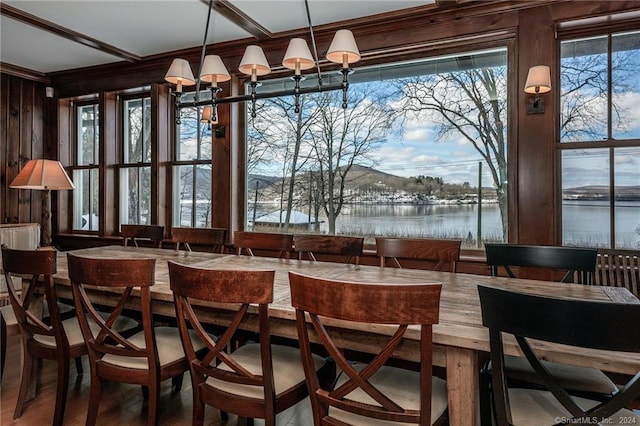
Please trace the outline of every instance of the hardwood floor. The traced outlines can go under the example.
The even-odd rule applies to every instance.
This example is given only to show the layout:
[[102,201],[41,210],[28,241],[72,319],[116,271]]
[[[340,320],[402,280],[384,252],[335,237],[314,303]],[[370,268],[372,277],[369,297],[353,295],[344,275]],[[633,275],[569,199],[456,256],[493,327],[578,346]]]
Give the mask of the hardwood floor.
[[[27,403],[23,415],[18,419],[12,419],[20,383],[20,364],[21,352],[19,336],[9,336],[7,340],[7,357],[4,374],[0,391],[1,395],[0,402],[1,411],[0,424],[4,426],[14,425],[27,426],[51,424],[55,401],[56,367],[52,361],[44,361],[36,374],[37,380],[37,393],[35,398]],[[139,426],[146,425],[146,407],[140,386],[111,383],[104,384],[97,425]],[[162,383],[159,407],[159,425],[191,425],[192,405],[191,380],[186,373],[181,392],[172,394],[170,379]],[[88,360],[83,357],[84,375],[78,376],[74,365],[71,366],[70,381],[64,424],[72,426],[85,424],[90,382]],[[277,424],[287,426],[307,426],[312,423],[310,406],[307,400],[278,415]],[[221,422],[219,411],[207,406],[205,424],[235,426],[245,422],[239,421],[236,416],[230,415],[227,422]],[[259,425],[262,421],[256,420],[254,424]]]

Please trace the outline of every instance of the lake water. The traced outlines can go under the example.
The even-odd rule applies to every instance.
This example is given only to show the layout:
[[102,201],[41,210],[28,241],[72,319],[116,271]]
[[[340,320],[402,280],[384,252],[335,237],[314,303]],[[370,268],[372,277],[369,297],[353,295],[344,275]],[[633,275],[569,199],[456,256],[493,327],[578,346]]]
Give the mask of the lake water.
[[[477,233],[478,205],[366,205],[345,205],[336,225],[338,234],[351,234],[376,235],[387,234],[418,237],[475,239]],[[609,246],[609,208],[607,202],[570,202],[563,202],[563,244],[572,245]],[[640,237],[635,228],[640,226],[640,202],[618,202],[616,210],[616,244],[621,247],[638,248]],[[482,204],[482,229],[483,239],[501,240],[502,234],[498,204]],[[327,231],[327,223],[320,225],[320,231]]]

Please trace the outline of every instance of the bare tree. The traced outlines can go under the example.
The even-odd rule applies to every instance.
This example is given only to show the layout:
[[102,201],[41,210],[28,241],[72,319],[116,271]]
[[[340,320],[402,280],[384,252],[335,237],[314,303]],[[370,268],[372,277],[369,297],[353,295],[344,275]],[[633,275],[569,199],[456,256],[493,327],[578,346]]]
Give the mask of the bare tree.
[[306,141],[308,145],[308,154],[313,160],[310,164],[310,168],[315,171],[314,177],[318,186],[318,197],[328,221],[329,233],[335,235],[336,221],[346,200],[345,186],[348,181],[349,173],[355,164],[373,163],[368,156],[384,139],[396,117],[396,112],[391,108],[387,97],[375,83],[363,83],[349,87],[349,105],[347,109],[341,109],[342,100],[341,93],[335,92],[320,93],[313,96],[314,108],[318,115],[311,126],[310,139]]
[[438,137],[442,139],[453,134],[462,136],[477,150],[489,168],[497,195],[501,217],[504,240],[507,236],[507,175],[506,138],[504,124],[506,120],[506,67],[498,66],[490,68],[478,68],[400,79],[395,83],[402,93],[400,108],[405,114],[417,117],[427,114],[429,120],[436,123],[438,130]]

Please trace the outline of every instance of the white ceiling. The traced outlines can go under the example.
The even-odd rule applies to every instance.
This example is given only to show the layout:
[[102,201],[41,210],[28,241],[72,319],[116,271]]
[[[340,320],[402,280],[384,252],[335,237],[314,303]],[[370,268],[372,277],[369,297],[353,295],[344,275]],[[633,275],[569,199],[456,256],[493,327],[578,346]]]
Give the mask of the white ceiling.
[[[36,17],[39,22],[47,21],[65,29],[143,58],[152,55],[180,49],[202,46],[208,8],[206,0],[121,0],[117,1],[95,0],[2,0],[0,7],[6,5]],[[42,73],[53,72],[121,61],[122,58],[85,45],[13,18],[4,12],[0,18],[0,62]],[[311,19],[314,26],[391,12],[403,9],[434,4],[435,0],[308,0]],[[276,33],[308,27],[304,0],[215,0],[234,7],[271,33]],[[214,11],[211,19],[208,43],[215,43],[251,37],[251,34],[222,15]]]

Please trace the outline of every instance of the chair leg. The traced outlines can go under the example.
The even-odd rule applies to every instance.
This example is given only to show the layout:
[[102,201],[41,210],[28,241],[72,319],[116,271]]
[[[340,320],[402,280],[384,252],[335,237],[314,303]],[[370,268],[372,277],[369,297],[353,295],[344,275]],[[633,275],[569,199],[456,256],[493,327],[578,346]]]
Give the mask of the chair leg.
[[2,380],[4,370],[6,357],[7,339],[7,328],[6,323],[3,316],[0,314],[0,355],[1,359],[0,360],[0,383]]
[[20,387],[17,401],[14,413],[14,419],[21,417],[31,383],[33,370],[35,366],[34,360],[27,349],[26,344],[23,340],[23,346],[22,350],[23,354],[22,370]]
[[480,415],[481,423],[483,425],[492,425],[493,423],[492,407],[491,398],[491,374],[483,369],[480,373],[479,383],[480,387],[479,392]]
[[56,398],[53,421],[53,426],[62,426],[64,418],[67,396],[69,380],[70,360],[67,355],[58,360],[58,372],[57,383]]
[[[197,393],[194,388],[193,395],[193,407],[192,422],[192,426],[203,426],[204,424],[205,405],[200,399]],[[222,421],[226,421],[228,418],[228,414],[225,412],[221,412],[221,417]]]
[[86,426],[95,426],[99,409],[99,405],[101,394],[101,390],[102,384],[101,380],[94,371],[92,371],[91,378],[91,385],[90,392],[88,409],[87,413]]
[[153,426],[157,425],[157,411],[159,403],[159,381],[149,385],[148,389],[149,391],[148,405],[147,426]]
[[82,375],[83,374],[83,370],[82,361],[81,357],[76,357],[74,359],[76,370],[78,375]]
[[184,373],[179,374],[179,375],[172,377],[172,384],[174,387],[176,392],[182,391],[181,390],[183,382],[184,374]]

